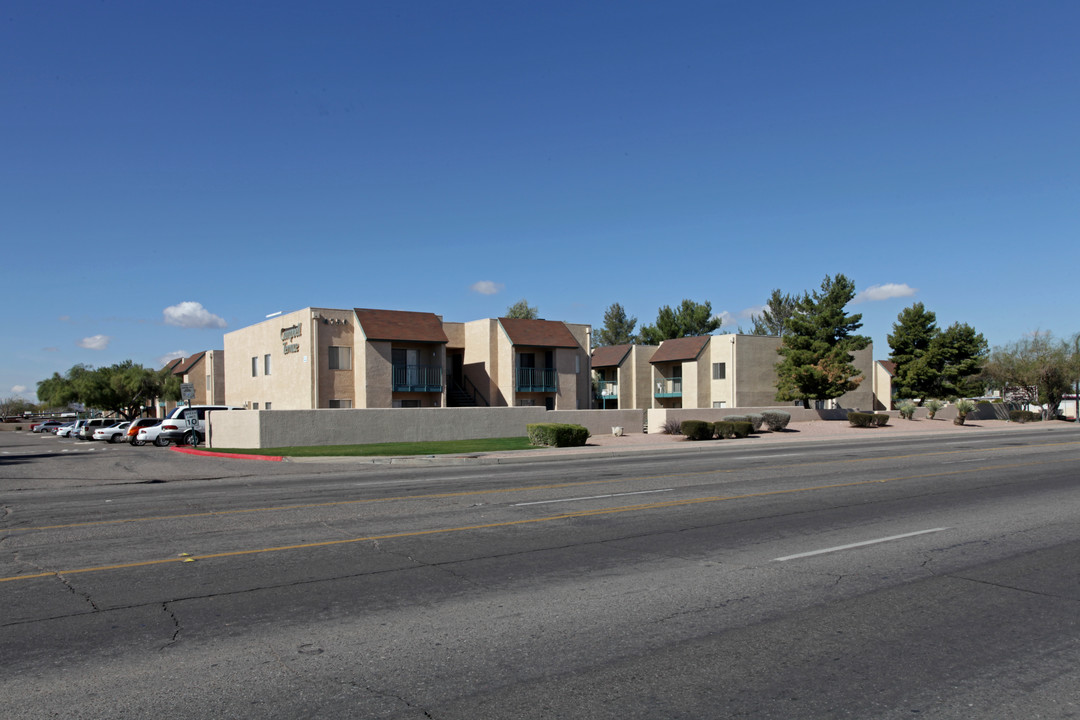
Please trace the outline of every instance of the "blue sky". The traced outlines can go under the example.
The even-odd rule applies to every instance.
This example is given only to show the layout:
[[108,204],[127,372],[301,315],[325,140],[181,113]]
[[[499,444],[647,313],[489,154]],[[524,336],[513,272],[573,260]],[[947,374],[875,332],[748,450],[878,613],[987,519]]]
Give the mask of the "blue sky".
[[1070,2],[499,2],[48,2],[9,0],[0,12],[0,230],[8,292],[3,312],[9,345],[0,364],[0,394],[32,397],[36,382],[79,363],[101,366],[127,359],[156,367],[166,356],[223,347],[222,333],[308,306],[429,310],[456,322],[495,316],[523,297],[546,318],[601,325],[604,309],[617,301],[643,324],[653,322],[660,306],[707,299],[733,330],[777,288],[794,294],[818,287],[826,274],[847,274],[862,293],[856,306],[880,360],[889,356],[886,337],[902,308],[921,301],[945,324],[967,322],[999,346],[1040,328],[1066,338],[1080,329],[1073,277],[1080,272],[1080,42],[1080,3]]

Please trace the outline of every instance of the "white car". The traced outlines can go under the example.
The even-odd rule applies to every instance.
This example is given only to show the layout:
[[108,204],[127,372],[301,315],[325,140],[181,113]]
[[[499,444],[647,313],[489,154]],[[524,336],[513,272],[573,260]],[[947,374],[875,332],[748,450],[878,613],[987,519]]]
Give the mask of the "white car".
[[56,429],[55,434],[59,437],[70,437],[72,432],[75,427],[76,423],[72,421],[61,426]]
[[130,422],[124,421],[105,427],[96,428],[93,432],[92,439],[108,441],[110,443],[114,443],[126,437],[126,432]]
[[139,428],[135,437],[132,442],[133,445],[144,445],[152,442],[155,446],[164,447],[170,444],[170,440],[160,438],[161,428],[161,422],[157,424]]

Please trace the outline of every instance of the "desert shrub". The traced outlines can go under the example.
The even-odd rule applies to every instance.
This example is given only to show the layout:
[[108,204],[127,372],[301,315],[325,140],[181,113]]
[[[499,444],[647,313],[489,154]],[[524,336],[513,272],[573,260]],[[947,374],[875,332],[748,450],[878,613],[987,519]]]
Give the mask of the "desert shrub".
[[748,422],[749,421],[753,427],[753,431],[756,432],[760,431],[760,430],[763,425],[764,419],[763,415],[756,413],[751,413],[747,415]]
[[744,415],[728,415],[721,418],[725,421],[732,422],[744,422],[748,421],[748,416]]
[[663,424],[661,429],[663,434],[676,435],[681,434],[681,422],[674,418],[667,418]]
[[856,411],[848,412],[847,418],[853,427],[868,428],[875,425],[874,415],[871,413],[865,413]]
[[941,400],[933,399],[925,403],[925,407],[927,408],[929,419],[934,419],[938,411],[939,411],[944,407],[944,403]]
[[690,440],[708,440],[713,438],[714,430],[712,423],[706,421],[696,420],[686,420],[681,423],[681,433]]
[[1034,412],[1027,410],[1009,410],[1009,420],[1013,422],[1022,423],[1031,422],[1037,419]]
[[963,425],[966,419],[966,415],[975,409],[975,404],[972,400],[962,399],[956,402],[957,416],[954,420],[954,424]]
[[747,421],[733,421],[731,423],[735,438],[747,438],[753,431],[753,426],[751,422]]
[[887,425],[890,419],[890,415],[883,413],[875,413],[873,417],[875,422],[878,427],[883,427]]
[[724,439],[730,439],[735,437],[734,426],[730,421],[724,420],[714,422],[714,431],[717,438]]
[[786,428],[791,418],[791,414],[785,411],[768,410],[761,413],[766,427],[771,431],[778,431]]
[[585,445],[590,435],[588,429],[580,425],[556,423],[535,423],[526,425],[530,443],[534,445],[561,447],[572,447]]
[[911,420],[915,412],[916,408],[915,404],[909,401],[903,401],[898,407],[898,411],[901,417],[908,420]]

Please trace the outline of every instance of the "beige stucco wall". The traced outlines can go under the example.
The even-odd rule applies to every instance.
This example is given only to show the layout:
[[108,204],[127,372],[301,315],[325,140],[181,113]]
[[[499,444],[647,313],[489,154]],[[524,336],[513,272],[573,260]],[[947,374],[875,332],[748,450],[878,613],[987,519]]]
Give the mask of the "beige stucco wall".
[[873,362],[873,374],[874,410],[889,410],[892,406],[892,377],[879,361]]
[[643,421],[643,410],[596,410],[546,411],[541,407],[505,407],[501,408],[450,408],[270,411],[249,411],[212,414],[208,446],[222,448],[284,447],[447,440],[522,436],[527,433],[526,424],[541,422],[572,423],[586,426],[592,434],[609,434],[613,426],[622,426],[626,433],[640,432]]
[[[356,406],[357,353],[356,348],[357,337],[355,312],[351,310],[320,309],[315,312],[319,317],[313,319],[312,323],[316,333],[317,352],[313,356],[315,364],[311,367],[318,390],[314,407],[327,408],[331,400],[348,400]],[[351,348],[351,368],[331,370],[329,366],[329,350],[331,346]]]
[[507,406],[507,400],[499,387],[497,380],[500,369],[500,357],[496,350],[497,346],[498,322],[493,319],[484,319],[464,323],[464,374],[485,397],[492,407]]
[[777,380],[776,365],[780,358],[777,352],[781,342],[780,338],[776,337],[744,335],[733,335],[733,363],[728,368],[729,380],[732,384],[734,397],[730,407],[764,407],[776,405],[776,388]]
[[[312,327],[312,313],[326,311],[309,307],[225,334],[225,392],[227,404],[248,407],[257,402],[262,409],[270,401],[274,410],[313,408],[316,402],[317,333]],[[282,329],[300,325],[301,335],[284,343],[281,337]],[[271,372],[268,377],[264,371],[264,357],[268,353],[271,358]],[[251,357],[258,357],[258,372],[254,378],[251,373]],[[297,352],[284,353],[284,346],[296,344],[300,346]]]

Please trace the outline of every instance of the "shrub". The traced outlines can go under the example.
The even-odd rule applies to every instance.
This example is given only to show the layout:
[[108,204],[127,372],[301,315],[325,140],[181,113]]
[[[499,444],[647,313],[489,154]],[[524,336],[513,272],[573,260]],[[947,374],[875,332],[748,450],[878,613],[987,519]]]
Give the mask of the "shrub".
[[725,420],[714,422],[714,431],[717,438],[724,439],[730,439],[735,437],[734,428],[733,423]]
[[966,415],[975,409],[975,403],[970,400],[964,399],[956,401],[957,416],[954,420],[954,424],[963,425],[966,419]]
[[530,444],[559,447],[572,447],[585,445],[590,435],[588,429],[579,425],[555,423],[536,423],[526,425]]
[[767,428],[771,431],[778,431],[786,428],[791,418],[791,414],[785,411],[767,410],[762,413],[763,420]]
[[674,418],[667,418],[662,426],[662,434],[676,435],[681,434],[681,422]]
[[873,415],[876,425],[879,427],[883,427],[887,425],[890,419],[890,415],[883,413],[876,413]]
[[853,427],[868,428],[874,426],[875,423],[874,414],[870,413],[865,413],[856,411],[848,412],[847,418]]
[[722,418],[724,421],[731,422],[744,422],[748,421],[748,416],[744,415],[729,415]]
[[681,433],[690,440],[708,440],[713,438],[714,433],[714,429],[712,424],[708,422],[699,420],[686,420],[681,423]]
[[944,404],[941,400],[933,399],[924,404],[928,411],[928,419],[934,419],[937,412],[941,410],[944,406]]
[[1036,419],[1035,415],[1032,411],[1026,410],[1009,410],[1009,420],[1013,422],[1022,423],[1031,422]]
[[904,401],[898,406],[898,410],[901,417],[908,420],[911,420],[915,412],[916,408],[915,404],[909,401]]
[[747,438],[753,431],[753,426],[751,422],[747,421],[733,421],[731,423],[735,438]]
[[751,423],[754,432],[759,432],[762,426],[763,426],[764,418],[762,414],[755,413],[747,414],[747,420]]

